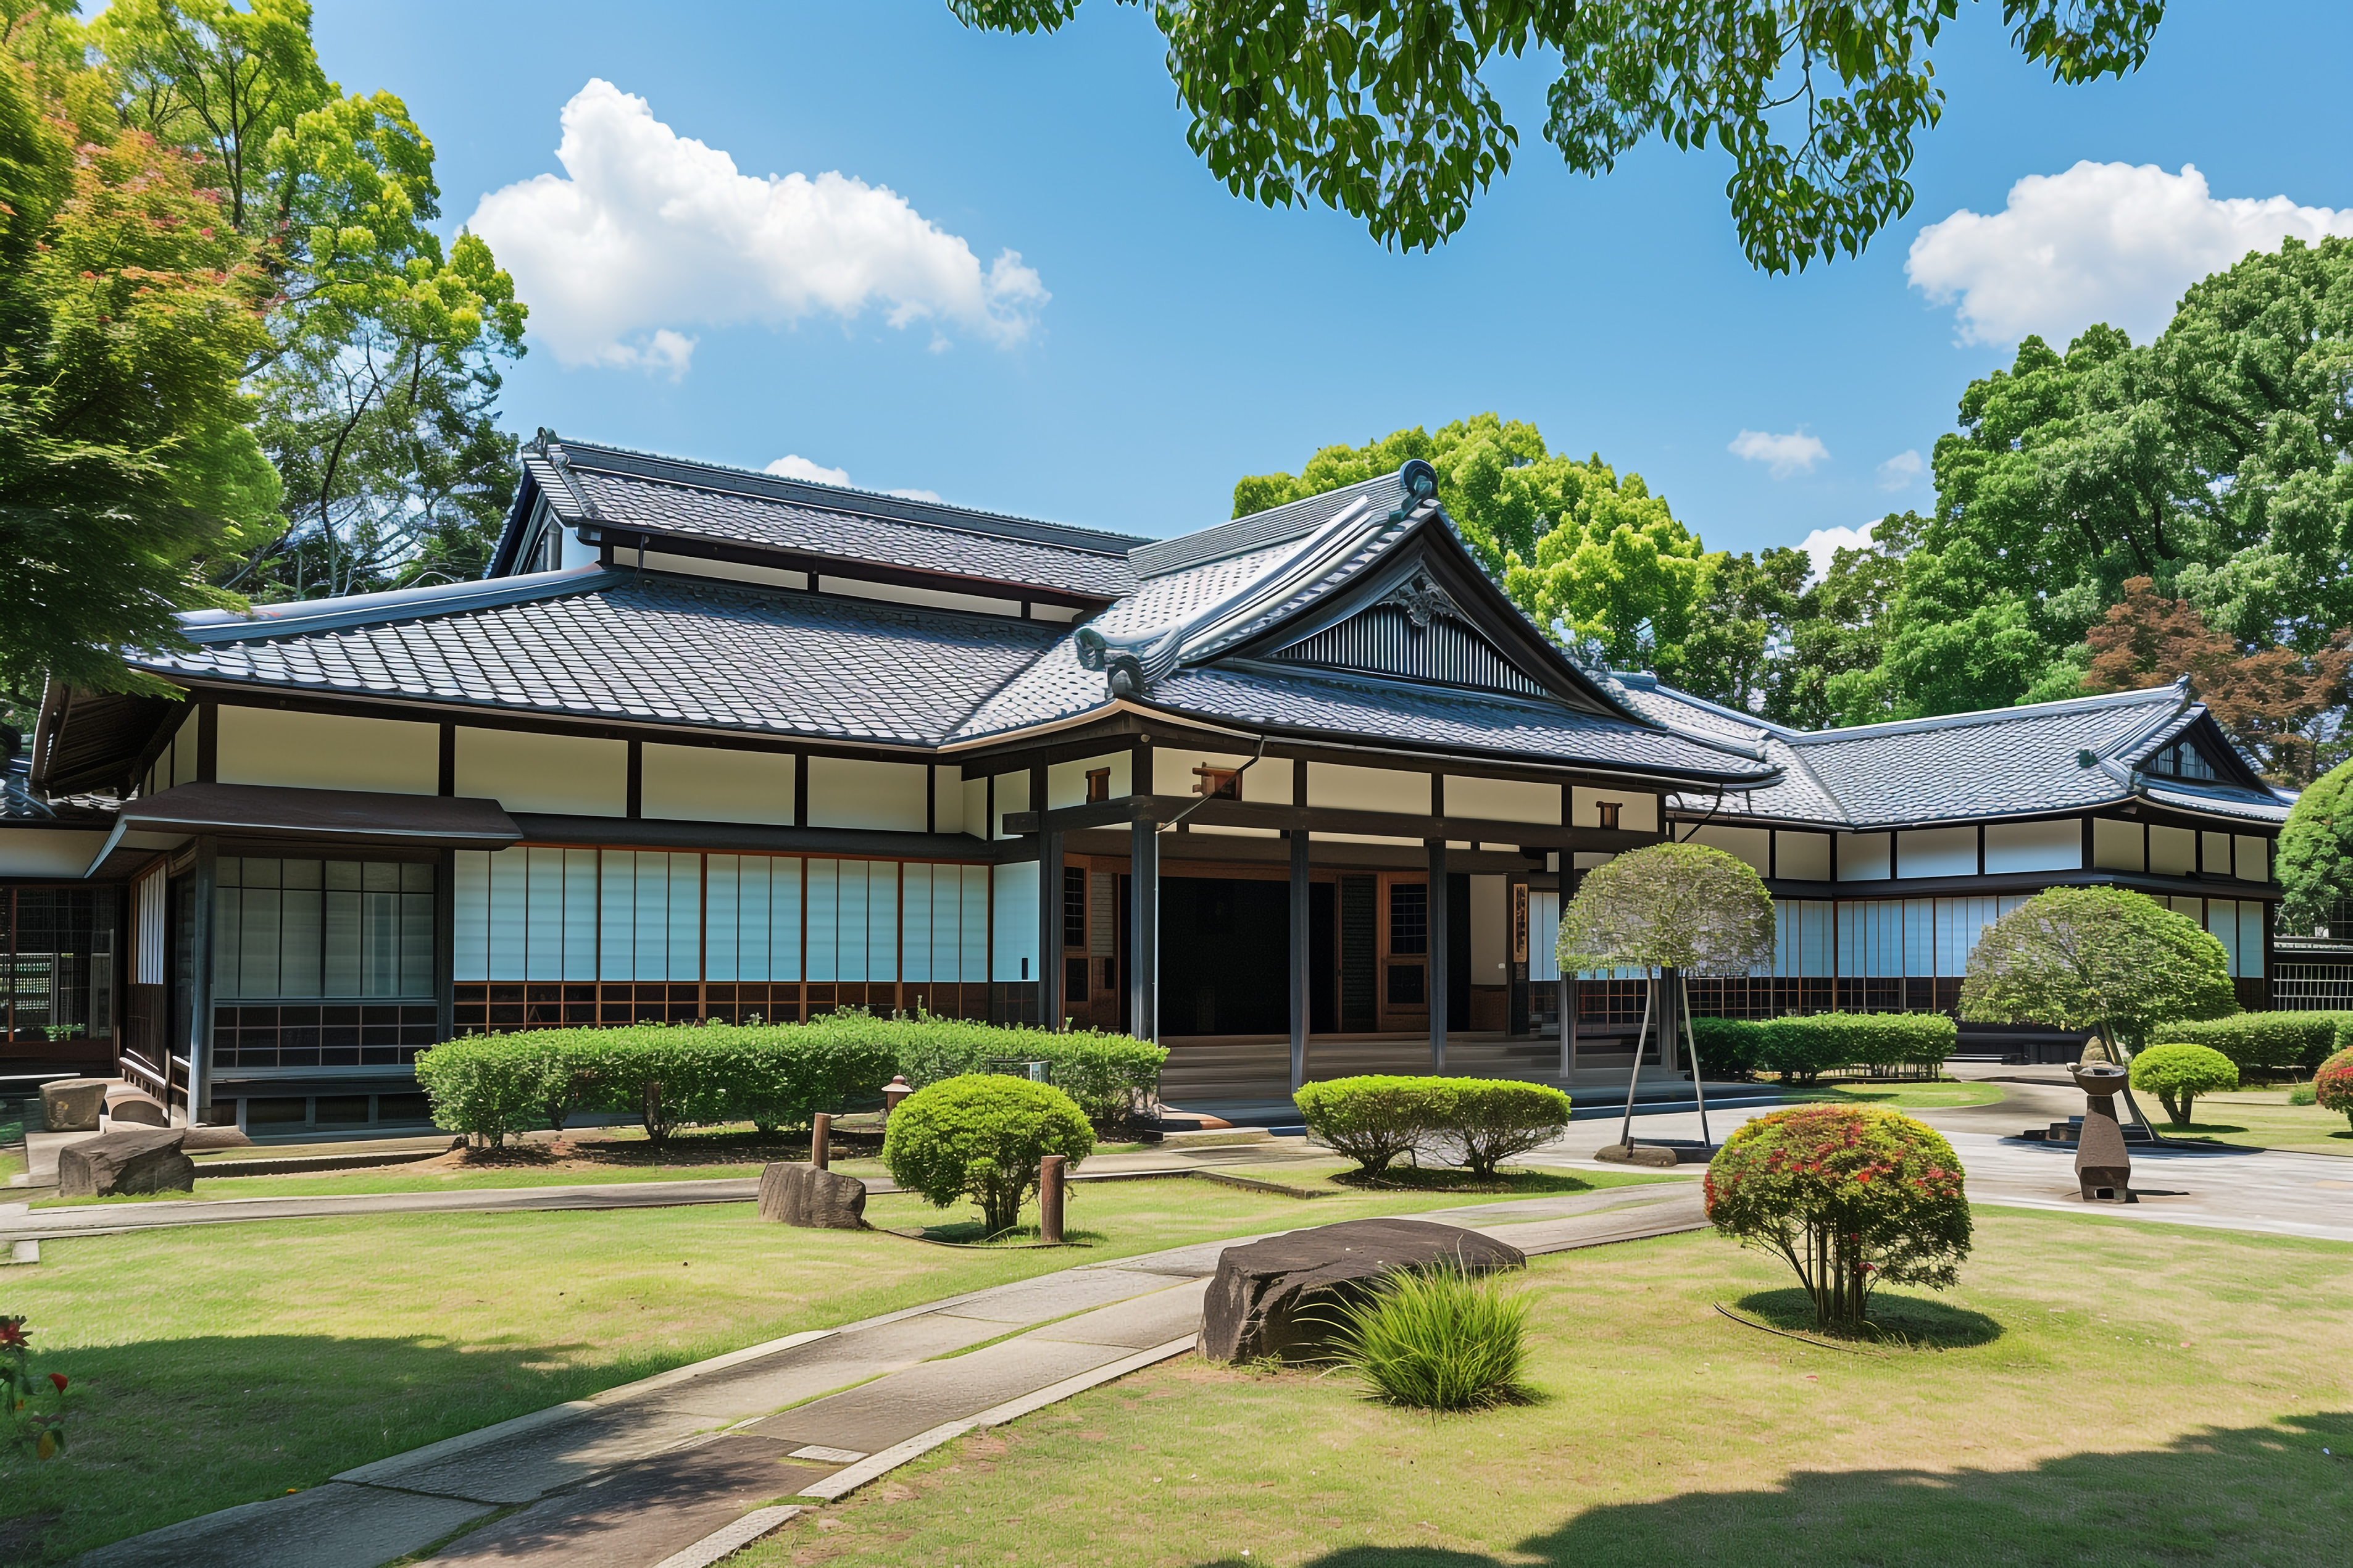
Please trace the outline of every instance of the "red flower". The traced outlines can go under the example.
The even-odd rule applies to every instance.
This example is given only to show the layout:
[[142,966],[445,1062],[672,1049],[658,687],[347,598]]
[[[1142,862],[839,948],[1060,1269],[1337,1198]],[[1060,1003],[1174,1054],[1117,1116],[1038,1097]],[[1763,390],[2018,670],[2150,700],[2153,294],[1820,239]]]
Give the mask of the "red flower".
[[0,1346],[19,1347],[27,1343],[18,1325],[21,1319],[0,1319]]
[[57,1372],[49,1372],[48,1376],[57,1390],[60,1393],[64,1392],[68,1385],[69,1380],[64,1374]]

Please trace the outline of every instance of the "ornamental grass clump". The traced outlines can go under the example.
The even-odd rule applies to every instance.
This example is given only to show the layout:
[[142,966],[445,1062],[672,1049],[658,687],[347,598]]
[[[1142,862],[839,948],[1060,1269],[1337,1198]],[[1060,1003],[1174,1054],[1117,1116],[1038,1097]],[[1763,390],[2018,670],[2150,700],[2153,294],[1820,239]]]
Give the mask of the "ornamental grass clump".
[[1529,1304],[1524,1292],[1506,1288],[1497,1276],[1445,1264],[1435,1268],[1394,1272],[1366,1298],[1339,1306],[1332,1320],[1333,1361],[1386,1403],[1439,1411],[1474,1410],[1523,1400]]
[[1037,1191],[1042,1156],[1062,1154],[1073,1169],[1093,1150],[1095,1139],[1087,1118],[1075,1100],[1053,1086],[1008,1075],[976,1074],[944,1080],[913,1093],[890,1114],[881,1158],[894,1182],[942,1208],[967,1197],[980,1205],[987,1234],[994,1236],[1014,1229],[1024,1202]]
[[1971,1223],[1960,1164],[1947,1140],[1923,1123],[1890,1110],[1837,1106],[1812,1106],[1775,1112],[1748,1122],[1728,1139],[1709,1167],[1704,1186],[1707,1215],[1721,1234],[1777,1253],[1789,1263],[1812,1301],[1819,1328],[1851,1334],[1867,1329],[1871,1293],[1881,1285],[1919,1285],[1941,1290],[1954,1284],[1971,1245]]
[[2335,1054],[2316,1070],[2313,1083],[2314,1103],[2324,1108],[2346,1114],[2349,1122],[2353,1122],[2353,1046]]
[[2201,1044],[2167,1044],[2148,1047],[2135,1054],[2129,1069],[2129,1081],[2133,1089],[2157,1095],[2172,1126],[2188,1126],[2196,1098],[2199,1095],[2232,1091],[2240,1086],[2239,1068],[2222,1053]]

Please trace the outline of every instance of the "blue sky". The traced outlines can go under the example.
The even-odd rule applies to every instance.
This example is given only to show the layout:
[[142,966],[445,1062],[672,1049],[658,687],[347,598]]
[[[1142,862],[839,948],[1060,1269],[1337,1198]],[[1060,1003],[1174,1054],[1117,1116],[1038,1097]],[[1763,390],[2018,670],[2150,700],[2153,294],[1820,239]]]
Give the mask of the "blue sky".
[[[2103,316],[2147,335],[2185,279],[2285,228],[2353,233],[2343,61],[2353,58],[2353,6],[2175,0],[2147,69],[2123,82],[2059,89],[2009,53],[1990,0],[1964,5],[1936,58],[1952,104],[1915,164],[1916,207],[1863,256],[1787,278],[1757,273],[1740,258],[1723,194],[1725,159],[1645,147],[1600,182],[1569,174],[1539,135],[1549,59],[1509,63],[1492,77],[1523,133],[1517,168],[1484,196],[1467,228],[1434,255],[1386,253],[1351,219],[1319,208],[1272,211],[1232,198],[1193,158],[1147,16],[1095,0],[1057,37],[969,34],[934,0],[861,0],[854,5],[320,3],[322,60],[346,90],[399,93],[437,143],[448,227],[475,219],[537,308],[530,354],[508,376],[509,424],[758,468],[790,454],[868,487],[924,490],[961,503],[1156,535],[1221,521],[1240,474],[1296,468],[1316,446],[1491,409],[1535,422],[1554,446],[1640,472],[1714,548],[1783,545],[1932,499],[1901,454],[1926,456],[1968,379],[2005,363],[2026,325],[2063,334]],[[2021,211],[1939,228],[1915,270],[1951,295],[1940,305],[1905,276],[1914,241],[1957,211],[1996,216],[2029,176]],[[768,207],[757,179],[807,176]],[[577,169],[557,161],[572,103]]]

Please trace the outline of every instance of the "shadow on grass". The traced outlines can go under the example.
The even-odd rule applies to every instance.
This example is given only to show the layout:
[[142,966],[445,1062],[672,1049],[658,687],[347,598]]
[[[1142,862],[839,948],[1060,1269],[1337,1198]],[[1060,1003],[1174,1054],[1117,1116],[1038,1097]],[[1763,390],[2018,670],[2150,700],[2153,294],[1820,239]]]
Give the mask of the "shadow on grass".
[[[2004,1334],[2002,1324],[1985,1314],[1932,1298],[1880,1291],[1872,1297],[1870,1320],[1882,1340],[1938,1350],[1968,1348],[1989,1343]],[[1773,1327],[1801,1333],[1814,1333],[1816,1319],[1812,1300],[1802,1287],[1792,1287],[1752,1293],[1733,1305]]]
[[652,1353],[578,1366],[591,1347],[557,1341],[491,1349],[456,1348],[427,1336],[357,1338],[282,1335],[193,1337],[42,1351],[37,1368],[69,1374],[67,1454],[47,1462],[0,1448],[0,1565],[51,1563],[101,1544],[226,1508],[315,1487],[340,1471],[670,1368],[691,1357]]
[[[1651,1501],[1593,1506],[1501,1556],[1440,1544],[1354,1545],[1305,1561],[1300,1568],[1516,1568],[1532,1561],[1567,1568],[1659,1568],[1659,1564],[1743,1562],[1800,1568],[1943,1568],[1958,1563],[2073,1568],[2077,1565],[2259,1563],[2276,1568],[2332,1568],[2344,1561],[2347,1494],[2353,1487],[2353,1462],[2322,1454],[2353,1450],[2353,1411],[2284,1417],[2277,1425],[2199,1431],[2150,1451],[2078,1453],[2010,1469],[1795,1471],[1774,1488],[1738,1491],[1692,1490]],[[1253,1568],[1254,1560],[1236,1553],[1202,1562],[1197,1568]],[[1985,1444],[1998,1452],[2003,1434],[1989,1432]]]
[[1354,1170],[1328,1177],[1331,1182],[1356,1190],[1495,1194],[1523,1197],[1577,1193],[1595,1190],[1595,1184],[1581,1177],[1555,1171],[1504,1170],[1488,1181],[1475,1178],[1469,1171],[1452,1168],[1394,1167],[1376,1176]]

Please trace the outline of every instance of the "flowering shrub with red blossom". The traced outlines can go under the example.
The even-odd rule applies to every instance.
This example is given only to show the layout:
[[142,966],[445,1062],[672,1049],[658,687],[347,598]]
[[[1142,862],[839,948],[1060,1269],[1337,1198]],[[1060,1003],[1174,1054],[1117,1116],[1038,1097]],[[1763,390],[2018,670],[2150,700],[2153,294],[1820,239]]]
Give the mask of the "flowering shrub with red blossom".
[[47,1460],[64,1450],[62,1401],[69,1380],[58,1372],[37,1375],[29,1368],[30,1346],[22,1317],[0,1316],[0,1427],[15,1444]]
[[1970,1247],[1971,1222],[1960,1164],[1947,1140],[1926,1125],[1891,1110],[1840,1106],[1808,1106],[1772,1113],[1750,1121],[1732,1135],[1711,1163],[1704,1183],[1707,1214],[1720,1233],[1778,1253],[1790,1264],[1811,1298],[1821,1328],[1852,1330],[1865,1324],[1872,1290],[1883,1284],[1949,1287]]
[[2338,1051],[2316,1070],[2314,1081],[2315,1103],[2323,1107],[2346,1114],[2349,1121],[2353,1121],[2353,1046]]

